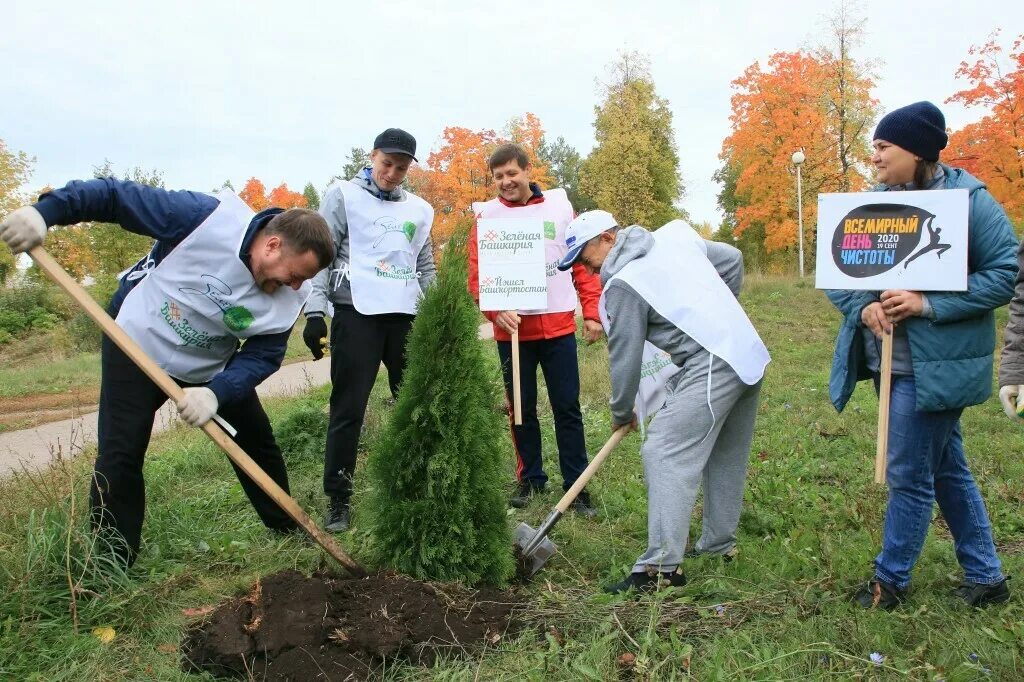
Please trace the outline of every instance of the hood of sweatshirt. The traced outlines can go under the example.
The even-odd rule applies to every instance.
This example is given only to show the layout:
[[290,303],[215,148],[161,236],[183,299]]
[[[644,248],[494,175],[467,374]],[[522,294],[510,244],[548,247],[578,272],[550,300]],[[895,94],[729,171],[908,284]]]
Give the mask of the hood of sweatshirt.
[[608,281],[630,262],[649,253],[654,244],[654,239],[652,234],[642,227],[633,225],[620,231],[616,242],[608,253],[602,266],[600,274],[602,285],[606,285]]

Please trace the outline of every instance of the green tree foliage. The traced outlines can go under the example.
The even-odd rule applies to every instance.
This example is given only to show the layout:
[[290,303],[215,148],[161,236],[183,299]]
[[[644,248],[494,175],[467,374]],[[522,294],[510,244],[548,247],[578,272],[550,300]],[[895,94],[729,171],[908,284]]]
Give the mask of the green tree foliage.
[[[47,238],[47,248],[58,262],[71,274],[77,278],[94,277],[97,281],[110,279],[133,265],[151,249],[154,240],[150,237],[129,232],[116,224],[84,222],[77,225],[52,228]],[[164,188],[163,174],[157,170],[145,170],[140,167],[133,167],[119,177],[108,159],[103,164],[94,167],[94,178],[114,178],[131,181],[153,187]]]
[[333,184],[338,181],[343,181],[348,180],[354,177],[365,167],[369,164],[370,152],[358,147],[352,147],[345,161],[340,174],[333,175],[328,180],[324,191]]
[[[28,179],[31,173],[31,167],[34,160],[21,151],[10,150],[2,139],[0,139],[0,218],[24,204],[27,199],[20,193],[20,188]],[[1,287],[16,270],[16,258],[4,243],[0,243],[0,285]]]
[[352,147],[343,167],[341,175],[335,176],[332,180],[337,179],[346,180],[354,177],[365,167],[369,164],[369,160],[370,152],[359,147]]
[[611,66],[611,81],[604,86],[604,102],[595,108],[595,134],[597,145],[583,164],[580,173],[580,190],[592,198],[598,207],[612,213],[622,225],[637,224],[655,228],[673,219],[686,216],[673,204],[682,196],[683,187],[679,172],[679,159],[672,129],[672,115],[667,101],[657,95],[646,58],[636,52],[621,54],[618,61]]
[[26,332],[43,332],[65,322],[71,315],[71,310],[55,287],[43,282],[29,282],[10,289],[0,289],[0,347]]
[[857,60],[852,54],[854,49],[862,46],[865,33],[866,18],[858,14],[853,4],[843,0],[825,20],[827,41],[816,48],[815,54],[825,67],[827,86],[822,94],[826,127],[835,144],[824,152],[833,158],[838,174],[838,192],[856,191],[864,186],[861,177],[867,176],[866,161],[871,155],[868,135],[878,112],[878,103],[871,94],[875,78],[876,60]]
[[734,244],[742,253],[744,258],[744,267],[747,272],[766,272],[773,271],[782,266],[782,254],[770,255],[765,247],[765,233],[763,225],[756,225],[737,234],[737,209],[740,205],[736,192],[737,181],[740,170],[727,154],[721,167],[713,174],[713,180],[721,184],[722,188],[717,197],[718,206],[722,209],[724,216],[716,236],[716,240]]
[[502,443],[504,420],[495,407],[500,389],[496,372],[490,368],[477,337],[480,315],[466,287],[467,263],[464,234],[449,241],[437,280],[422,299],[407,347],[408,364],[393,415],[371,453],[368,465],[374,500],[367,507],[374,510],[371,532],[376,553],[384,564],[421,579],[456,580],[469,584],[506,582],[513,573],[512,540],[506,517],[506,469]]
[[[109,223],[93,223],[88,229],[96,264],[95,272],[88,273],[95,277],[116,275],[134,264],[152,248],[153,238],[128,232],[118,225]],[[115,172],[109,160],[105,160],[103,165],[94,167],[94,178],[112,177],[163,189],[164,183],[162,173],[155,169],[147,171],[139,167],[131,168],[119,177]]]
[[580,188],[580,171],[584,160],[577,151],[565,141],[564,137],[559,136],[554,143],[549,144],[545,141],[540,145],[539,155],[549,168],[549,172],[554,180],[554,186],[564,189],[572,206],[579,213],[597,208],[592,198],[584,194]]
[[318,210],[320,203],[320,196],[313,184],[310,182],[304,187],[303,194],[307,203],[307,207],[313,210]]

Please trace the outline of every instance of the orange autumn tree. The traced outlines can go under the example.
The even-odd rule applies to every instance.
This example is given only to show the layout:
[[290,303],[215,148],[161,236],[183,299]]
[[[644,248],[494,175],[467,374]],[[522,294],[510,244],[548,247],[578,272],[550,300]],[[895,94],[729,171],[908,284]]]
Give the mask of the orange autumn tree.
[[543,190],[553,186],[554,181],[549,164],[543,160],[540,154],[545,141],[544,132],[540,119],[532,113],[528,112],[524,116],[511,118],[506,127],[506,139],[501,142],[507,141],[519,144],[526,149],[530,162],[533,168],[532,178]]
[[[721,156],[724,164],[715,177],[727,186],[718,199],[732,225],[733,233],[740,238],[749,230],[756,238],[756,248],[768,258],[774,253],[793,248],[798,244],[798,217],[793,152],[803,149],[806,159],[802,167],[805,255],[805,266],[813,265],[814,226],[816,222],[816,195],[821,192],[857,191],[867,185],[862,166],[868,154],[865,129],[873,114],[874,101],[869,98],[870,78],[844,67],[835,56],[797,52],[778,52],[770,56],[765,70],[756,62],[731,84],[736,91],[732,98],[732,132],[723,142]],[[786,258],[781,269],[791,271],[799,267],[793,258]]]
[[473,218],[472,203],[486,200],[494,196],[495,192],[487,165],[487,158],[499,144],[514,141],[524,146],[534,167],[533,178],[543,188],[549,187],[552,182],[549,165],[542,159],[539,153],[544,141],[544,132],[539,118],[528,112],[523,116],[510,119],[502,136],[489,129],[475,131],[457,125],[444,129],[442,146],[429,154],[424,167],[413,166],[408,177],[409,189],[432,205],[436,211],[431,239],[438,248],[446,243],[459,227],[469,225]]
[[266,196],[265,187],[261,181],[254,177],[250,177],[244,186],[242,190],[238,193],[239,197],[255,211],[261,211],[269,206],[269,202]]
[[980,107],[987,112],[983,118],[952,133],[948,150],[944,155],[951,163],[965,169],[986,183],[990,192],[1002,205],[1019,232],[1024,228],[1024,33],[1015,39],[1009,51],[1009,64],[1002,59],[1003,48],[997,43],[999,31],[995,31],[984,45],[972,47],[968,54],[976,59],[975,63],[962,62],[955,75],[966,80],[973,86],[953,94],[946,102],[959,102],[968,107]]
[[268,196],[268,204],[273,207],[288,209],[289,208],[307,208],[308,202],[304,194],[302,193],[289,190],[286,183],[282,183],[271,191]]
[[307,200],[304,194],[289,190],[286,183],[281,183],[267,194],[263,183],[255,177],[251,177],[239,193],[239,197],[243,199],[253,210],[258,212],[270,207],[275,207],[288,209],[298,207],[303,208],[307,207]]
[[452,126],[444,129],[442,146],[429,154],[425,167],[414,167],[410,172],[408,178],[411,190],[420,196],[434,207],[435,215],[431,239],[436,246],[444,245],[454,233],[458,225],[472,219],[472,202],[486,200],[491,194],[490,179],[485,160],[498,143],[498,137],[493,130],[474,131],[464,127]]
[[[793,246],[797,240],[797,217],[795,209],[795,181],[791,160],[792,153],[803,148],[808,159],[804,169],[804,187],[815,184],[810,178],[821,163],[821,155],[814,153],[828,145],[824,133],[824,120],[820,105],[820,87],[825,78],[824,68],[818,60],[803,52],[779,52],[769,57],[767,70],[762,70],[759,63],[752,64],[732,84],[737,91],[732,97],[732,134],[724,140],[721,157],[738,169],[735,193],[740,202],[736,209],[736,234],[741,235],[756,224],[763,227],[765,248],[770,252]],[[813,225],[812,207],[808,205],[805,219]]]

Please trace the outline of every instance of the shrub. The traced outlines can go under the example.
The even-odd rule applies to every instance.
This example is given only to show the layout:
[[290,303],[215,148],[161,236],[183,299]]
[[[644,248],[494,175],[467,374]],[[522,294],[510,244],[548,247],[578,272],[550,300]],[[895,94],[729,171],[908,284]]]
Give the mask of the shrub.
[[71,313],[69,302],[63,299],[55,286],[45,283],[32,281],[7,289],[0,289],[0,342],[9,341],[21,334],[31,330],[42,331],[52,329],[67,320]]
[[286,461],[291,464],[303,461],[323,461],[324,447],[329,418],[322,407],[310,402],[303,402],[296,409],[285,416],[274,427],[275,438]]
[[488,363],[478,338],[478,310],[467,289],[467,262],[464,236],[448,244],[438,278],[421,301],[406,349],[408,363],[392,417],[372,448],[368,463],[372,502],[371,540],[374,553],[383,563],[421,579],[457,580],[467,583],[505,583],[514,569],[511,534],[506,518],[506,474],[501,446],[504,420],[494,407],[500,386],[496,369]]

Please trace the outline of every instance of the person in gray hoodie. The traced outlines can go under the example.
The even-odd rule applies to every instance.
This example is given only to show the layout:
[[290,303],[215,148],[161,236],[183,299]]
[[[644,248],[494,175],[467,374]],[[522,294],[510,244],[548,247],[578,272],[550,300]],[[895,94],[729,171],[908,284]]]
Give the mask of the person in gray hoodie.
[[591,272],[600,273],[602,285],[601,312],[608,340],[612,393],[610,405],[612,428],[633,428],[656,411],[641,450],[648,496],[648,546],[625,579],[604,589],[610,593],[653,591],[660,585],[679,586],[686,582],[681,566],[686,547],[690,518],[699,486],[703,483],[705,497],[702,532],[695,546],[696,552],[731,556],[734,552],[746,471],[764,369],[770,359],[766,349],[737,301],[743,274],[742,254],[732,246],[702,239],[686,223],[673,221],[653,233],[637,225],[622,229],[607,211],[591,211],[578,216],[565,231],[568,252],[558,266],[565,270],[578,260]]
[[325,452],[324,491],[329,499],[324,528],[333,533],[348,529],[358,444],[368,400],[382,361],[387,369],[392,397],[396,396],[405,365],[404,350],[420,294],[434,281],[436,274],[430,233],[434,211],[424,200],[400,187],[415,160],[416,140],[402,129],[389,128],[376,137],[369,164],[353,177],[329,188],[319,209],[329,225],[337,252],[331,265],[313,278],[313,292],[305,307],[306,323],[303,338],[316,360],[323,357],[328,330],[325,318],[329,305],[334,307],[330,336],[332,389]]

